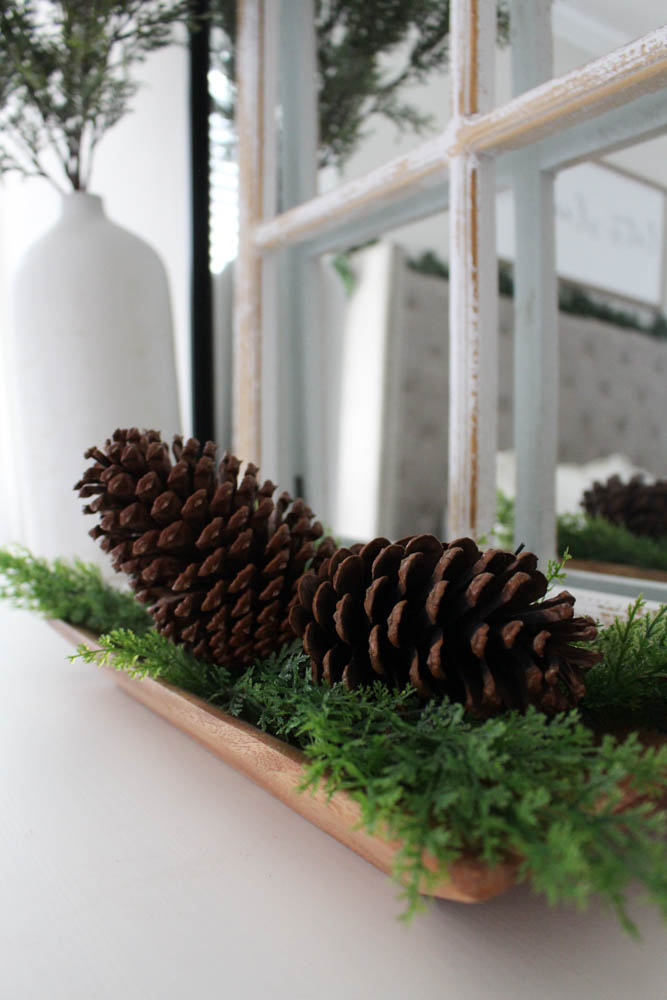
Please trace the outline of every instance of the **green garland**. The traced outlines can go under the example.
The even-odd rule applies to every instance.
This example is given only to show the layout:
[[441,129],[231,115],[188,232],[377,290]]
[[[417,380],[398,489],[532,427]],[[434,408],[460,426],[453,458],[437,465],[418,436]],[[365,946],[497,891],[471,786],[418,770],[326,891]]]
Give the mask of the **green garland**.
[[667,536],[657,539],[642,535],[636,535],[623,526],[614,524],[602,517],[597,516],[565,514],[558,517],[557,522],[558,547],[561,552],[568,548],[574,558],[596,560],[652,569],[667,571]]
[[[598,319],[609,324],[639,331],[659,339],[667,339],[667,317],[658,311],[651,323],[643,323],[635,314],[607,305],[592,297],[580,286],[564,281],[558,281],[558,307],[561,312],[584,317]],[[430,249],[417,257],[407,259],[407,266],[418,273],[449,280],[449,265]],[[514,298],[514,282],[512,265],[500,262],[498,266],[498,291],[500,295]]]
[[[223,709],[302,749],[309,762],[303,789],[324,784],[328,792],[345,791],[360,804],[363,827],[370,833],[382,831],[403,845],[395,860],[394,877],[402,884],[408,918],[424,905],[419,886],[435,882],[454,861],[470,850],[492,866],[510,856],[520,858],[518,880],[526,880],[551,903],[572,902],[584,906],[594,893],[602,897],[630,933],[636,931],[626,911],[625,892],[635,877],[667,918],[667,855],[661,839],[667,831],[667,813],[656,808],[667,791],[667,749],[644,751],[634,735],[621,744],[608,735],[600,745],[577,711],[549,720],[539,712],[511,713],[480,723],[466,718],[461,706],[444,703],[421,707],[412,691],[391,692],[379,684],[368,691],[313,685],[305,654],[297,643],[234,678],[222,669],[199,662],[154,632],[140,637],[126,630],[114,630],[101,638],[101,651],[80,647],[77,655],[88,662],[105,663],[136,676],[148,675],[194,692]],[[622,814],[617,812],[624,780],[648,797]],[[424,865],[424,851],[439,862],[435,874]]]
[[124,116],[138,88],[129,73],[150,54],[170,43],[175,24],[190,21],[192,0],[98,0],[94,3],[83,3],[79,0],[17,0],[0,5],[0,174],[13,171],[25,176],[41,176],[59,187],[61,179],[74,190],[87,189],[93,153],[102,136]]
[[[334,165],[340,168],[346,163],[366,136],[370,117],[377,114],[389,121],[401,132],[423,133],[434,129],[435,119],[408,99],[411,88],[426,81],[432,73],[444,72],[448,62],[450,16],[448,0],[315,0],[316,77],[318,125],[318,166]],[[216,56],[218,64],[232,86],[232,99],[217,109],[232,122],[235,111],[237,0],[213,0],[210,6],[213,22],[224,33],[224,42]],[[509,42],[509,12],[506,0],[497,0],[496,37],[500,45]]]
[[[360,804],[364,828],[403,841],[394,867],[406,900],[406,917],[424,905],[418,888],[431,882],[465,852],[473,851],[491,865],[512,856],[519,859],[518,878],[526,880],[551,903],[569,901],[582,906],[596,893],[615,911],[626,930],[637,933],[625,907],[629,881],[636,879],[667,918],[667,812],[659,806],[667,791],[667,748],[645,751],[633,735],[621,743],[609,735],[599,742],[589,724],[664,722],[667,717],[667,607],[654,616],[641,616],[641,602],[634,606],[627,621],[602,630],[597,642],[605,655],[602,664],[589,674],[588,694],[582,709],[550,720],[536,711],[510,713],[480,723],[466,717],[461,707],[445,703],[421,707],[412,691],[391,692],[380,686],[360,692],[312,684],[305,654],[297,642],[239,675],[200,661],[145,626],[145,612],[140,608],[142,633],[117,626],[113,601],[128,612],[133,599],[106,588],[94,568],[57,562],[51,567],[27,554],[0,551],[1,595],[25,606],[108,633],[100,638],[101,650],[79,649],[78,656],[89,662],[106,662],[135,676],[151,675],[191,692],[302,749],[309,763],[303,788],[324,784],[330,792],[344,790]],[[621,813],[616,811],[626,781],[646,797]],[[438,873],[431,873],[423,863],[425,850],[438,861]],[[90,619],[84,614],[88,586]]]
[[582,709],[595,727],[610,730],[617,730],[637,728],[667,732],[667,605],[663,605],[654,614],[643,614],[644,602],[639,598],[629,607],[626,619],[616,619],[611,626],[600,630],[596,646],[603,654],[603,659],[599,666],[588,674],[586,695]]
[[61,559],[52,562],[35,557],[28,550],[18,547],[0,549],[0,597],[12,601],[18,606],[37,611],[49,618],[61,619],[96,632],[102,632],[114,627],[128,628],[139,634],[144,634],[152,625],[152,619],[131,593],[118,590],[105,583],[97,566],[79,561],[69,563]]
[[[648,569],[667,570],[667,536],[657,539],[646,536],[636,535],[623,526],[614,524],[599,516],[593,517],[583,514],[558,514],[556,524],[558,553],[568,553],[572,558],[622,564]],[[498,489],[494,533],[500,547],[511,548],[513,544],[514,528],[514,500]]]

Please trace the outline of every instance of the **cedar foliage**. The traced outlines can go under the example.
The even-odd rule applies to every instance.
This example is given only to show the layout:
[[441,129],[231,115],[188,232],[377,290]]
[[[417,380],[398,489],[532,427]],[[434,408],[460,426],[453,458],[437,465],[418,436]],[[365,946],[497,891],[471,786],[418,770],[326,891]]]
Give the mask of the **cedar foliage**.
[[[411,131],[419,134],[433,127],[433,119],[401,96],[404,89],[424,81],[433,71],[444,71],[448,58],[450,0],[315,0],[315,20],[318,78],[319,165],[343,165],[362,141],[369,116],[375,114],[388,119],[401,131]],[[226,36],[226,48],[218,55],[222,70],[231,82],[236,78],[236,0],[214,0],[214,18]],[[500,42],[507,42],[509,33],[509,16],[506,1],[501,0],[497,5],[497,37]],[[390,53],[398,55],[397,66],[391,73],[386,68],[386,56]],[[230,119],[234,116],[234,100],[220,111]]]
[[626,619],[616,619],[612,625],[601,630],[594,644],[603,657],[599,667],[590,672],[584,706],[588,717],[598,727],[609,729],[647,728],[667,732],[667,605],[663,605],[653,614],[644,614],[644,602],[639,598],[629,607]]
[[[591,296],[585,288],[559,279],[558,286],[558,307],[560,312],[598,320],[624,328],[637,330],[660,339],[667,339],[667,316],[657,311],[649,322],[639,317],[636,312],[628,312],[612,306],[601,300],[599,296]],[[414,271],[430,276],[449,279],[449,266],[447,261],[443,260],[432,250],[427,250],[417,257],[407,259],[407,266]],[[512,265],[499,261],[498,268],[498,294],[514,298],[514,278]],[[357,248],[351,248],[346,254],[339,254],[337,260],[346,260],[345,267],[353,273],[348,257]]]
[[87,190],[93,152],[102,136],[125,114],[137,88],[129,72],[150,53],[170,43],[173,25],[190,17],[190,0],[96,0],[84,4],[78,0],[21,0],[13,4],[0,3],[0,174],[14,170],[24,176],[42,176],[58,185],[62,176],[73,190]]
[[[360,804],[364,827],[403,841],[394,876],[402,883],[408,918],[423,905],[418,886],[437,877],[423,866],[424,850],[435,856],[442,871],[465,852],[474,851],[490,864],[515,856],[520,859],[518,873],[552,904],[565,900],[583,907],[594,893],[602,897],[632,934],[637,932],[627,913],[626,891],[635,878],[667,918],[667,860],[664,837],[667,830],[667,749],[644,751],[634,735],[620,743],[608,735],[600,743],[583,719],[600,729],[664,724],[667,717],[667,607],[645,616],[639,599],[629,610],[628,619],[601,630],[595,645],[603,654],[603,662],[591,670],[582,709],[550,719],[530,708],[524,715],[512,712],[481,722],[467,717],[461,707],[447,702],[422,706],[411,690],[392,692],[381,686],[359,690],[313,685],[304,651],[297,642],[233,677],[225,668],[200,661],[147,626],[150,620],[133,598],[104,584],[96,568],[35,559],[28,552],[0,550],[0,596],[45,614],[103,632],[100,651],[81,647],[76,655],[88,662],[106,662],[135,676],[149,675],[186,690],[302,749],[309,763],[303,789],[323,783],[331,791],[344,790]],[[645,797],[618,814],[623,786],[628,783]],[[124,615],[138,615],[139,622],[118,629]],[[550,577],[557,579],[561,567],[551,566]]]
[[100,570],[96,565],[77,560],[70,562],[60,558],[52,562],[33,556],[28,550],[18,547],[0,549],[0,598],[8,599],[18,606],[39,612],[48,618],[59,619],[99,632],[115,627],[125,627],[142,636],[153,625],[150,616],[131,594],[109,585],[103,580]]
[[[568,552],[572,558],[596,560],[667,571],[667,536],[656,539],[634,534],[622,525],[614,524],[602,517],[583,514],[562,514],[557,516],[557,546],[560,553]],[[514,532],[514,500],[498,490],[494,533],[499,545],[512,547]]]
[[[195,691],[229,713],[242,718],[302,749],[308,761],[303,790],[323,784],[329,792],[346,791],[360,804],[364,828],[403,841],[393,873],[402,886],[408,918],[424,905],[418,887],[434,882],[451,863],[470,850],[492,865],[511,857],[518,857],[518,879],[527,880],[551,903],[571,902],[581,907],[596,893],[610,906],[628,931],[637,933],[626,908],[626,893],[632,878],[641,882],[649,899],[667,916],[667,858],[662,838],[667,830],[667,814],[658,805],[667,791],[667,748],[645,751],[633,735],[621,744],[606,736],[599,745],[576,711],[549,719],[532,708],[524,715],[514,712],[480,723],[466,717],[462,707],[446,702],[421,707],[412,691],[390,692],[383,686],[351,691],[338,684],[327,688],[313,684],[305,655],[296,643],[232,679],[221,667],[210,687],[210,667],[187,655],[174,655],[172,644],[153,632],[141,638],[128,631],[116,630],[101,638],[101,652],[81,647],[76,655],[89,662],[103,662],[136,676],[149,675]],[[619,814],[623,781],[646,797]],[[425,851],[438,860],[438,872],[432,874],[422,862]]]
[[587,515],[571,515],[565,514],[559,516],[557,522],[558,547],[561,552],[568,547],[574,558],[589,559],[667,571],[667,536],[657,539],[634,534],[622,525],[615,525],[601,517],[591,517]]

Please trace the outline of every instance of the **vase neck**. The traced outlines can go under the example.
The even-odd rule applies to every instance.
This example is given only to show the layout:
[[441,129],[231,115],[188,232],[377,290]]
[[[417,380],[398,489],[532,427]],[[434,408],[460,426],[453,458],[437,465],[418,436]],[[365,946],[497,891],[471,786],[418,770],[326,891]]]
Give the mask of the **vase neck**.
[[82,215],[103,217],[104,213],[102,198],[82,191],[76,191],[64,195],[62,199],[62,217],[69,218]]

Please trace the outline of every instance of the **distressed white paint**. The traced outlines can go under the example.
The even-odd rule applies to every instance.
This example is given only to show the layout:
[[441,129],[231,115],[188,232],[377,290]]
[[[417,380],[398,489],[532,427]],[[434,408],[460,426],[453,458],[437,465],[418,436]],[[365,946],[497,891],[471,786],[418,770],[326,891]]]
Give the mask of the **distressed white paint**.
[[447,132],[420,145],[417,149],[390,161],[360,177],[347,182],[258,226],[254,237],[256,247],[263,252],[304,241],[333,229],[348,220],[356,221],[371,211],[385,207],[438,183],[447,161],[447,149],[453,140],[453,132]]
[[558,433],[558,402],[557,285],[555,264],[554,209],[553,177],[541,171],[528,152],[515,174],[514,207],[517,241],[514,269],[515,300],[514,361],[514,437],[517,461],[515,524],[515,540],[545,559],[555,555],[555,475]]
[[261,144],[262,197],[261,214],[256,223],[261,224],[262,220],[273,217],[280,211],[280,198],[278,190],[279,167],[278,160],[278,131],[276,109],[280,100],[280,64],[279,35],[281,10],[279,3],[263,1],[262,34],[258,44],[257,57],[260,61],[260,74],[262,126],[259,136]]
[[262,216],[263,163],[262,158],[264,117],[262,86],[263,0],[239,0],[238,9],[237,55],[238,79],[236,120],[238,133],[239,191],[239,248],[235,271],[232,444],[235,451],[243,460],[261,463],[261,292],[260,259],[253,242],[254,227]]
[[[462,152],[500,152],[522,147],[553,136],[557,137],[547,149],[553,167],[564,164],[569,154],[557,152],[562,148],[567,149],[568,137],[560,134],[583,122],[590,123],[595,136],[595,119],[667,85],[667,26],[656,30],[614,52],[526,92],[503,106],[471,118],[457,117],[441,135],[422,144],[408,154],[400,156],[356,179],[347,182],[258,226],[254,236],[256,247],[263,252],[308,240],[379,210],[390,211],[392,206],[422,191],[433,189],[435,198],[441,200],[442,170],[453,156]],[[650,135],[650,114],[641,126],[641,131],[634,131],[629,112],[626,120],[623,115],[614,123],[621,133],[617,139],[602,132],[596,137],[597,147],[588,146],[583,156]]]
[[[614,108],[628,103],[640,95],[664,88],[667,83],[667,26],[664,26],[607,55],[593,61],[563,76],[551,80],[526,92],[488,113],[468,122],[458,130],[457,141],[466,149],[489,153],[527,146],[546,136],[559,132],[584,120],[590,120]],[[455,150],[449,149],[450,157]]]
[[[451,162],[452,252],[452,329],[457,330],[452,351],[451,476],[450,531],[481,532],[493,508],[492,458],[495,447],[495,272],[493,212],[494,178],[492,156],[537,144],[533,166],[559,163],[646,137],[656,127],[650,111],[653,93],[667,84],[667,28],[662,28],[563,77],[538,86],[493,111],[483,75],[493,66],[494,3],[490,0],[454,0],[452,7],[452,69],[455,82],[455,117],[442,135],[356,180],[262,222],[256,167],[261,165],[261,101],[251,99],[259,69],[261,1],[240,0],[239,68],[241,77],[248,75],[239,104],[241,144],[245,149],[246,180],[237,296],[236,435],[239,441],[258,441],[259,406],[254,397],[259,381],[255,330],[259,314],[258,254],[298,244],[325,248],[328,233],[333,245],[344,246],[344,233],[379,227],[381,212],[385,211],[383,229],[391,225],[392,213],[403,222],[426,212],[429,195],[444,208],[448,197],[442,170]],[[647,112],[637,125],[632,110],[640,106]],[[534,196],[543,205],[542,177]]]
[[[493,161],[461,150],[450,163],[450,382],[447,529],[449,538],[464,535],[475,537],[491,531],[495,509],[495,461],[497,430],[497,266],[495,252],[495,182]],[[453,117],[460,131],[469,117],[487,110],[491,106],[494,65],[495,5],[494,0],[460,0],[452,5],[450,33]]]
[[[282,380],[278,376],[284,351],[282,341],[282,325],[279,320],[280,285],[279,260],[276,255],[265,255],[261,261],[260,287],[261,299],[261,409],[259,417],[261,444],[261,471],[263,476],[279,483],[282,466],[281,454],[287,443],[280,419],[284,404]],[[279,42],[280,6],[276,3],[267,3],[263,11],[262,68],[262,105],[264,109],[262,143],[262,217],[273,217],[278,210],[278,177],[276,119],[275,110],[279,101]]]
[[366,242],[377,237],[381,237],[391,230],[447,210],[449,202],[449,182],[443,167],[438,183],[427,189],[404,197],[400,197],[390,203],[370,206],[368,210],[362,214],[342,220],[340,224],[319,234],[304,244],[310,254],[318,254],[343,251]]
[[[555,495],[558,431],[558,307],[555,256],[554,205],[554,175],[542,171],[534,147],[527,147],[518,159],[514,179],[514,220],[517,239],[514,268],[515,301],[514,354],[514,435],[516,458],[515,544],[524,544],[543,559],[555,556]],[[552,71],[552,47],[550,17],[551,0],[513,0],[510,10],[513,90],[519,94],[549,78]]]
[[285,466],[284,453],[287,447],[287,441],[280,418],[284,405],[282,382],[280,378],[282,347],[281,339],[282,325],[279,319],[279,309],[282,296],[279,285],[280,279],[280,262],[276,255],[266,255],[261,262],[261,279],[262,313],[261,319],[262,399],[260,418],[260,427],[262,448],[261,463],[262,476],[282,485],[281,473]]
[[[593,589],[589,586],[572,586],[569,581],[570,573],[566,582],[569,592],[575,597],[577,613],[590,616],[604,625],[611,625],[616,617],[625,618],[630,604],[634,603],[634,598],[610,593],[605,590],[599,590]],[[661,605],[656,601],[646,600],[645,613],[651,613],[657,611]],[[590,574],[592,584],[604,582],[599,574]],[[634,579],[634,596],[642,589],[641,581]]]
[[[308,236],[301,236],[296,230],[285,233],[285,244],[297,243],[304,238],[309,253],[316,254],[341,250],[381,235],[390,230],[447,209],[449,201],[449,185],[445,164],[441,157],[428,184],[412,188],[393,187],[391,196],[384,190],[378,190],[377,195],[367,191],[367,203],[348,208],[340,188],[341,197],[332,192],[301,206],[296,214],[285,213],[300,225],[308,214]],[[560,170],[594,156],[600,156],[653,137],[667,130],[667,102],[664,91],[642,95],[631,102],[541,140],[533,147],[543,170]],[[499,154],[496,163],[496,182],[498,191],[511,185],[516,162],[522,155],[522,149]],[[259,227],[258,238],[276,232],[280,227],[272,222]],[[320,229],[321,211],[325,217]]]
[[[298,245],[285,250],[281,257],[280,267],[282,343],[280,378],[283,408],[278,420],[287,443],[280,472],[280,482],[288,488],[302,493],[315,510],[323,512],[326,494],[324,479],[325,461],[324,418],[326,403],[326,374],[323,369],[323,340],[319,332],[318,311],[319,276],[317,264]],[[279,65],[281,120],[281,206],[288,209],[312,199],[317,191],[317,74],[314,0],[282,0],[280,22],[280,56]]]
[[[638,97],[629,103],[602,113],[598,116],[541,140],[534,145],[542,169],[558,170],[573,166],[587,159],[608,154],[629,145],[645,141],[665,132],[667,128],[667,102],[664,89]],[[510,152],[499,157],[499,173],[505,169],[504,165],[519,153]]]

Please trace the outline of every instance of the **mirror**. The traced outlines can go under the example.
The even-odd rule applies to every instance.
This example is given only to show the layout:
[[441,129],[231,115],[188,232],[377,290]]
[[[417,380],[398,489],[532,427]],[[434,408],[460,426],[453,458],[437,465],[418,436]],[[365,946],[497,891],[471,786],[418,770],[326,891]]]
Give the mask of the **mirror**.
[[[371,245],[319,259],[321,303],[316,335],[322,342],[321,419],[326,450],[322,517],[343,537],[365,537],[382,532],[394,537],[421,530],[442,534],[445,515],[447,387],[448,224],[445,212],[387,233]],[[605,157],[603,163],[586,163],[559,175],[557,205],[559,292],[560,397],[558,495],[560,548],[567,544],[577,560],[613,563],[611,572],[629,572],[627,562],[597,558],[565,532],[567,517],[581,519],[583,493],[617,472],[623,481],[644,470],[647,482],[666,477],[667,465],[664,374],[666,370],[664,240],[667,139],[663,136]],[[505,497],[499,507],[498,538],[510,545],[511,498],[514,484],[512,412],[512,198],[498,196],[498,235],[500,304],[499,439],[497,482]],[[576,32],[558,5],[554,15],[554,75],[561,74],[631,38],[655,26],[652,13],[642,4],[634,31],[627,8],[590,1],[577,7],[589,30]],[[334,173],[324,164],[318,174],[319,191],[362,173],[422,141],[412,133],[397,146],[371,119],[345,168]],[[425,113],[437,108],[437,128],[446,125],[446,71],[441,67],[428,82],[409,90],[410,99]],[[221,230],[230,238],[236,224],[233,205],[234,171],[231,166],[219,186],[230,204],[219,209]],[[510,97],[510,52],[504,48],[497,61],[497,94],[500,101]],[[230,288],[215,307],[219,324],[229,324]],[[641,554],[637,572],[662,571]],[[230,141],[218,120],[220,149]],[[230,99],[218,79],[220,101]]]

